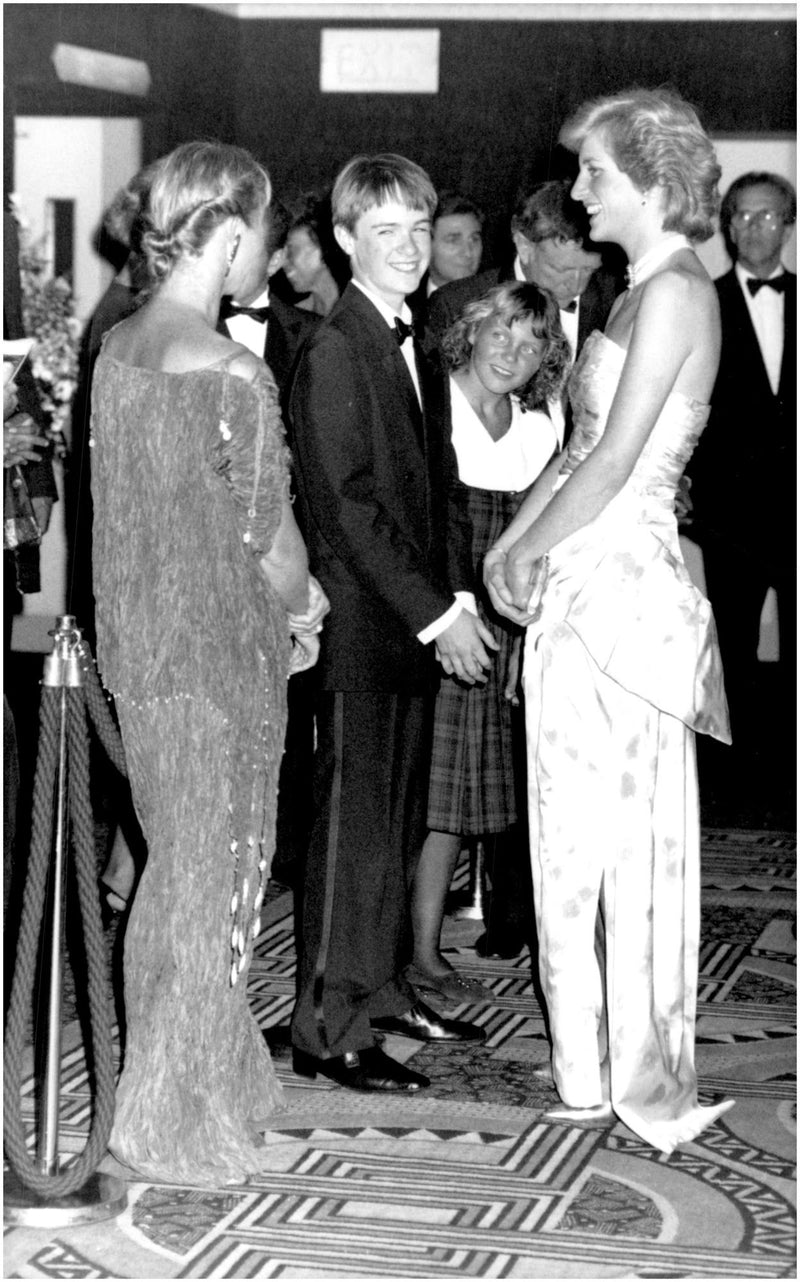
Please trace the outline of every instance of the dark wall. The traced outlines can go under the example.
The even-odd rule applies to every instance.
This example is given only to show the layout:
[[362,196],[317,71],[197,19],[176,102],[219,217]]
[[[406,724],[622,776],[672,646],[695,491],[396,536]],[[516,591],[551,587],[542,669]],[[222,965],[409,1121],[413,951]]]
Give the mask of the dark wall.
[[[190,137],[211,136],[249,146],[269,167],[279,194],[290,199],[303,191],[328,185],[343,162],[359,151],[397,150],[425,165],[437,185],[458,187],[473,194],[488,209],[490,241],[498,238],[516,196],[541,178],[562,172],[572,162],[554,147],[559,127],[567,113],[587,97],[636,83],[649,86],[669,81],[695,104],[712,135],[795,133],[795,28],[793,22],[417,21],[412,25],[438,27],[441,33],[440,92],[436,95],[323,95],[319,89],[320,32],[325,26],[408,26],[403,22],[279,19],[241,21],[187,4],[5,4],[4,11],[7,118],[19,114],[143,114],[146,161]],[[59,84],[49,58],[58,40],[146,60],[154,77],[148,100]],[[6,165],[13,156],[13,134],[6,133]]]
[[413,26],[440,28],[440,92],[436,95],[370,95],[322,94],[319,89],[320,34],[323,27],[401,26],[410,24],[369,21],[251,21],[240,25],[239,139],[267,162],[277,186],[289,194],[331,181],[340,165],[358,151],[396,150],[427,167],[437,187],[455,187],[471,193],[490,212],[490,239],[506,226],[509,207],[538,180],[568,172],[574,162],[554,147],[559,127],[568,113],[588,97],[636,84],[654,86],[669,81],[696,105],[707,127],[718,134],[750,133],[758,136],[795,131],[795,32],[794,23],[733,22],[414,21]]

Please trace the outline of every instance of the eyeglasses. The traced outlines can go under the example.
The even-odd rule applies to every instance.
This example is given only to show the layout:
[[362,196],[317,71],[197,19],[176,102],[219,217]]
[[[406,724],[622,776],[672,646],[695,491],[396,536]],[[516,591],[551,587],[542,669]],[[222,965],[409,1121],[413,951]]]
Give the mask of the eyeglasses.
[[775,230],[785,222],[782,215],[770,209],[762,209],[760,210],[752,210],[738,211],[731,216],[731,224],[738,228],[746,228],[753,224],[762,225],[771,230]]

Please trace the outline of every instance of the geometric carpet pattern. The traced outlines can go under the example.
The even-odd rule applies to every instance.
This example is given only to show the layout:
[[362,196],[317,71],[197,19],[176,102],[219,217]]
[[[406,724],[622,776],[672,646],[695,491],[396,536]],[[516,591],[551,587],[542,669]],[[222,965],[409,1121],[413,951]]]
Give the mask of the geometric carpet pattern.
[[[432,1087],[417,1098],[353,1094],[322,1078],[312,1082],[293,1076],[288,1056],[275,1058],[286,1101],[265,1136],[264,1170],[245,1184],[216,1191],[132,1182],[125,1212],[106,1223],[59,1229],[8,1228],[4,1237],[5,1278],[631,1278],[763,1278],[796,1276],[796,840],[786,833],[704,829],[702,850],[702,935],[696,1053],[702,1103],[733,1096],[737,1104],[702,1135],[668,1157],[648,1147],[621,1124],[578,1125],[546,1121],[542,1114],[557,1100],[551,1083],[535,1071],[549,1063],[545,1026],[535,998],[528,951],[510,961],[484,961],[471,948],[481,923],[446,920],[445,952],[465,975],[481,980],[490,991],[488,1002],[447,1007],[448,1012],[481,1024],[488,1033],[484,1046],[429,1046],[389,1036],[385,1049],[431,1077]],[[254,1011],[264,1029],[286,1023],[293,1002],[295,960],[290,895],[273,885],[248,984]],[[65,1160],[84,1146],[91,1104],[78,1026],[65,1029],[60,1140]],[[122,1174],[109,1157],[101,1169]],[[468,875],[462,862],[455,886]]]

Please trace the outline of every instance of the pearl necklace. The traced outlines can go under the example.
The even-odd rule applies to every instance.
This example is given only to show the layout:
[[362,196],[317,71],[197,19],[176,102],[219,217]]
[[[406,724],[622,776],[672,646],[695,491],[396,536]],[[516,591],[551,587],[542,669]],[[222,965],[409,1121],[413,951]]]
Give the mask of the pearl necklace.
[[691,248],[691,244],[685,235],[675,233],[649,250],[634,263],[629,265],[626,270],[627,288],[631,290],[648,279],[665,260],[680,249]]

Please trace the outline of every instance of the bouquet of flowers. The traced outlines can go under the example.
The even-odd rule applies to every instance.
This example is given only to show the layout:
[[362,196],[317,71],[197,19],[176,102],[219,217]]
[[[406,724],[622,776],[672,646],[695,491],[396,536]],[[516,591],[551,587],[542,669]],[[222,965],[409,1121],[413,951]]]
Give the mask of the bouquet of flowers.
[[33,241],[29,228],[20,215],[17,207],[13,206],[19,229],[20,253],[20,270],[23,319],[26,335],[36,340],[30,356],[32,374],[37,387],[42,408],[49,419],[47,434],[53,440],[55,457],[62,458],[66,455],[72,402],[78,384],[81,325],[74,315],[72,285],[63,277],[54,277],[45,253],[43,240]]

